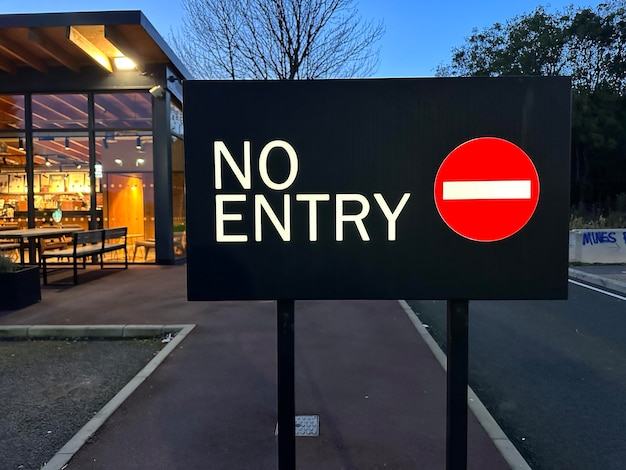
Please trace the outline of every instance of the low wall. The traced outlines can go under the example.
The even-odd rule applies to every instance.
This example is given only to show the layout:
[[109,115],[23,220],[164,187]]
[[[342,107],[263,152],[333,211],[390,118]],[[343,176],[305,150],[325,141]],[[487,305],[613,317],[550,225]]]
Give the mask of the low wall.
[[617,229],[581,229],[569,231],[569,258],[570,262],[611,264],[626,263],[626,228],[621,228]]

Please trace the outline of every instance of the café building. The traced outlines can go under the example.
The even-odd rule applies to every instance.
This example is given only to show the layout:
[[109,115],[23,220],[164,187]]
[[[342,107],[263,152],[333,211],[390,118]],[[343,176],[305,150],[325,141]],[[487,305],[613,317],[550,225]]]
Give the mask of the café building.
[[168,264],[185,261],[186,238],[182,103],[182,81],[192,76],[163,39],[140,11],[115,11],[111,12],[25,14],[0,15],[0,228],[31,228],[49,225],[75,226],[85,229],[127,227],[130,262]]

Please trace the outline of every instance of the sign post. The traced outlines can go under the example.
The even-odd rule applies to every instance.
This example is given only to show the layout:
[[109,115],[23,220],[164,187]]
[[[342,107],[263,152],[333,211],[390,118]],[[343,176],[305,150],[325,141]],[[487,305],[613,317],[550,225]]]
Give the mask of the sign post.
[[295,385],[294,314],[294,300],[277,300],[277,344],[278,366],[277,370],[278,384],[278,460],[280,469],[295,469],[296,458],[295,447]]
[[184,86],[185,163],[187,226],[187,291],[189,300],[277,300],[278,332],[279,461],[282,469],[295,466],[294,301],[302,299],[423,299],[448,301],[448,469],[465,469],[467,440],[468,304],[470,300],[546,300],[567,298],[571,108],[571,79],[567,77],[483,77],[479,78],[385,79],[284,81],[185,81]]
[[464,470],[467,466],[467,404],[468,396],[467,392],[468,386],[468,300],[448,300],[447,305],[447,420],[446,470]]

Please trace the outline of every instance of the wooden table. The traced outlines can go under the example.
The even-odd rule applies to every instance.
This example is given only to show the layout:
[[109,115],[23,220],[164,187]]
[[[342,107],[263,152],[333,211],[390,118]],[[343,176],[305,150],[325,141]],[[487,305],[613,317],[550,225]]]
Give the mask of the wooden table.
[[39,246],[40,240],[46,238],[50,238],[65,235],[69,235],[82,230],[81,228],[69,227],[71,228],[47,227],[42,227],[40,228],[21,229],[5,230],[0,233],[0,238],[18,240],[20,245],[20,261],[23,266],[25,263],[25,257],[24,253],[25,249],[25,241],[26,239],[31,247]]

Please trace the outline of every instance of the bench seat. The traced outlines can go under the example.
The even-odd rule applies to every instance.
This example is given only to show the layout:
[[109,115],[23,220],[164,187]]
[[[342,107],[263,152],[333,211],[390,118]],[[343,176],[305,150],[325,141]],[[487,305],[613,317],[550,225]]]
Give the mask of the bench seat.
[[48,265],[47,260],[51,258],[67,258],[72,260],[74,285],[78,283],[78,260],[82,259],[83,268],[86,268],[86,261],[88,257],[100,257],[100,268],[104,269],[104,254],[120,250],[124,250],[124,269],[128,269],[128,258],[126,242],[127,236],[127,227],[119,227],[110,229],[99,229],[77,232],[73,234],[71,246],[68,248],[42,253],[41,257],[43,264],[43,277],[44,285],[48,285],[47,271]]

